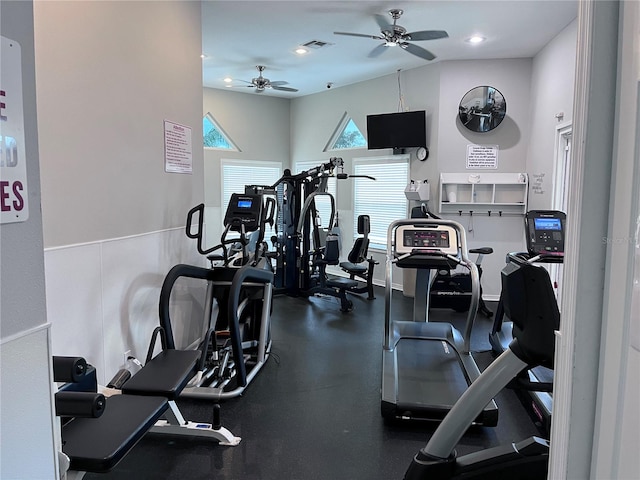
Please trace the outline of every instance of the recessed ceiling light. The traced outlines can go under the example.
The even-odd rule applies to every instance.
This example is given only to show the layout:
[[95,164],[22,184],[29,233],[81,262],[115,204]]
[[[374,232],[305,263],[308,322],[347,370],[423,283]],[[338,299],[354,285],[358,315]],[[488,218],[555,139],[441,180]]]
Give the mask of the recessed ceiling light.
[[472,44],[476,44],[484,42],[487,39],[484,37],[479,35],[475,35],[470,37],[465,41],[468,43]]
[[230,83],[234,80],[230,77],[226,77],[222,80],[226,83]]
[[304,55],[308,53],[309,52],[306,48],[302,47],[299,47],[295,49],[295,53],[299,55]]
[[201,56],[201,59],[205,59],[209,57],[207,55],[203,53],[204,54],[199,55]]

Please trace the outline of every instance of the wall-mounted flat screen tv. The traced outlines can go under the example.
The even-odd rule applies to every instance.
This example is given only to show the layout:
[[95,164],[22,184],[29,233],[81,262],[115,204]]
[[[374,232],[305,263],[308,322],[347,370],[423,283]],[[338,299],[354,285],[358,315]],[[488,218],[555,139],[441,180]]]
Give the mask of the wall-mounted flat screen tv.
[[426,111],[417,111],[372,115],[367,115],[367,127],[368,149],[402,148],[426,146]]

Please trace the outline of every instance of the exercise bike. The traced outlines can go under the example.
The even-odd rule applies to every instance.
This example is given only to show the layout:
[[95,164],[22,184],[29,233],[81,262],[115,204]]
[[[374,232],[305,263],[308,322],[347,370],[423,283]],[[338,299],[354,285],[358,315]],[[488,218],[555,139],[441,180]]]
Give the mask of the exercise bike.
[[[458,272],[448,268],[438,269],[432,280],[429,303],[431,308],[448,308],[458,312],[465,312],[469,310],[472,296],[472,286],[471,275],[467,272]],[[493,249],[489,247],[469,248],[468,253],[476,255],[475,263],[478,271],[480,282],[480,294],[478,312],[489,318],[493,316],[493,312],[488,307],[482,298],[482,263],[484,256],[493,253]],[[441,219],[429,210],[426,203],[413,208],[411,214],[412,218],[426,218]]]
[[[526,213],[524,223],[527,248],[526,252],[517,252],[509,253],[506,258],[507,263],[533,263],[561,268],[564,258],[564,235],[566,216],[563,212],[552,210],[533,210]],[[522,372],[512,385],[522,402],[525,408],[544,434],[550,434],[553,399],[552,390],[554,373],[552,369],[541,367]],[[492,330],[489,335],[489,340],[493,351],[496,356],[502,353],[506,349],[513,339],[512,331],[513,324],[510,318],[505,314],[501,297],[496,310]]]
[[554,331],[559,328],[560,316],[548,272],[543,267],[527,262],[520,263],[510,263],[502,270],[502,301],[505,312],[513,322],[513,340],[508,347],[475,381],[456,403],[432,436],[427,445],[416,454],[405,475],[405,480],[447,479],[468,479],[477,478],[535,480],[546,478],[549,458],[549,441],[536,437],[458,457],[454,448],[486,403],[523,371],[539,366],[553,367],[555,340]]

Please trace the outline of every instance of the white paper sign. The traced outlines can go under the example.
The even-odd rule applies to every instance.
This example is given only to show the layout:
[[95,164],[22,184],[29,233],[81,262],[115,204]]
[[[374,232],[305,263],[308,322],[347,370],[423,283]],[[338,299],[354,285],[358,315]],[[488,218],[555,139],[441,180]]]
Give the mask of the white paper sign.
[[165,171],[168,173],[181,173],[192,174],[192,132],[190,127],[181,125],[165,120],[164,125],[165,157]]
[[469,144],[467,147],[467,169],[497,169],[498,165],[498,151],[499,149],[497,145],[481,145]]
[[0,101],[0,223],[24,222],[29,218],[27,183],[22,85],[21,58],[21,47],[17,42],[1,36]]

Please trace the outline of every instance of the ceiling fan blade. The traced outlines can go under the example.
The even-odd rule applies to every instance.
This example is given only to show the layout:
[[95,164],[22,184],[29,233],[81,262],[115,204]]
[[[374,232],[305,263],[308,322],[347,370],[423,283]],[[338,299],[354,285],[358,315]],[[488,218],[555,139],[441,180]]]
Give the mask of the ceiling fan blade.
[[407,51],[412,54],[422,58],[426,60],[432,60],[436,58],[434,54],[427,50],[423,48],[413,44],[409,43],[404,43],[399,46]]
[[368,55],[369,58],[375,58],[379,56],[386,51],[388,47],[384,44],[380,44],[371,51]]
[[288,84],[288,82],[284,81],[273,81],[269,83],[273,86],[280,86]]
[[376,22],[382,31],[388,31],[392,32],[393,30],[393,26],[388,22],[387,17],[379,14],[374,14],[374,18]]
[[423,31],[419,31],[407,33],[405,35],[408,40],[414,41],[435,40],[435,39],[448,38],[448,34],[446,31],[434,30],[427,30]]
[[296,92],[299,90],[294,88],[289,87],[285,87],[274,85],[272,82],[271,87],[272,89],[281,91]]
[[375,39],[381,40],[385,39],[381,36],[378,36],[363,34],[356,33],[342,32],[334,32],[334,34],[361,37]]

